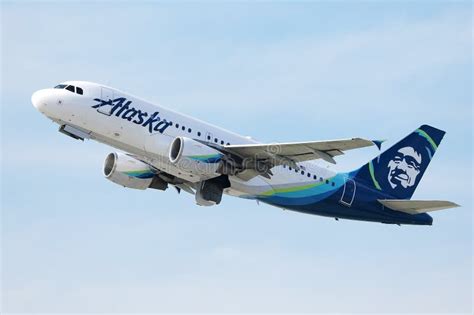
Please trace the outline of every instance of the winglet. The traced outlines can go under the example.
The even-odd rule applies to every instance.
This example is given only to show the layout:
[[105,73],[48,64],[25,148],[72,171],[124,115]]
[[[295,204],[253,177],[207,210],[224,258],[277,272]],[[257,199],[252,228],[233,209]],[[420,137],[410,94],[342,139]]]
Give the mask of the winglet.
[[380,152],[382,145],[382,143],[386,141],[386,139],[382,139],[384,140],[372,140],[373,144],[375,144],[379,150]]

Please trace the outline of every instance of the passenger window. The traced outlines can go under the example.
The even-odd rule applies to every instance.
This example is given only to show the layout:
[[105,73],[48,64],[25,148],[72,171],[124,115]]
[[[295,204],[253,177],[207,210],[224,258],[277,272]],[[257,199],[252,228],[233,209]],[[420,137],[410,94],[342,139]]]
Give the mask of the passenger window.
[[68,90],[74,93],[75,93],[75,87],[71,85],[68,85],[66,88],[66,90]]
[[201,132],[197,132],[197,134],[200,138],[201,135]]
[[207,139],[207,140],[211,140],[211,138],[208,134]]
[[222,144],[220,145],[224,145],[224,141],[222,139],[220,143]]
[[179,128],[179,124],[177,122],[175,126],[177,128]]
[[188,128],[188,133],[191,133],[192,131],[192,129],[190,128]]
[[76,90],[77,94],[83,95],[83,89],[79,87],[76,87]]
[[214,140],[215,143],[218,143],[218,139],[216,137]]
[[185,131],[186,127],[185,129],[185,125],[184,127],[183,125],[181,129],[184,131]]

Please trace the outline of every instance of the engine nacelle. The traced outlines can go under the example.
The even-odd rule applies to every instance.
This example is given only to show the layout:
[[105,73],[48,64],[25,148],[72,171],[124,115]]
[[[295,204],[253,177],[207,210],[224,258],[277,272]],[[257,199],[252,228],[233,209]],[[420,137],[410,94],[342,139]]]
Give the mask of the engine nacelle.
[[139,189],[143,190],[149,188],[153,188],[161,190],[165,190],[167,187],[167,183],[157,176],[153,170],[149,165],[134,158],[128,155],[120,153],[110,153],[105,159],[103,171],[106,178],[115,183],[128,188]]
[[170,145],[169,154],[169,161],[184,172],[193,174],[205,179],[219,176],[218,170],[221,167],[223,155],[220,151],[192,139],[185,137],[176,137]]

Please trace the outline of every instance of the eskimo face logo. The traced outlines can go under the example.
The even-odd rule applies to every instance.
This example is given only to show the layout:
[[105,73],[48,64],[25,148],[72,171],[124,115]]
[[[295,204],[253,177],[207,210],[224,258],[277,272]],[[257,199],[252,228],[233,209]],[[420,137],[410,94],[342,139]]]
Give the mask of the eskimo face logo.
[[404,147],[399,149],[393,159],[389,161],[388,166],[389,170],[388,175],[388,181],[392,188],[394,189],[401,185],[404,189],[415,185],[417,176],[420,172],[420,168],[422,160],[421,154],[416,151],[413,147]]

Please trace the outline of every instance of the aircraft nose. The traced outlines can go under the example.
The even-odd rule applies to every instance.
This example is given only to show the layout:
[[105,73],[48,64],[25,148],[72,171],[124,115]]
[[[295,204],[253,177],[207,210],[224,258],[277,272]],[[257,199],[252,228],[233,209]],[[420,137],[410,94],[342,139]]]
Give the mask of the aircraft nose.
[[33,106],[38,110],[42,112],[43,112],[45,108],[48,104],[47,101],[48,95],[48,91],[43,89],[44,90],[39,90],[33,93],[31,99]]

